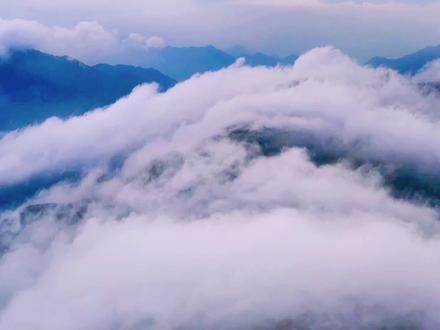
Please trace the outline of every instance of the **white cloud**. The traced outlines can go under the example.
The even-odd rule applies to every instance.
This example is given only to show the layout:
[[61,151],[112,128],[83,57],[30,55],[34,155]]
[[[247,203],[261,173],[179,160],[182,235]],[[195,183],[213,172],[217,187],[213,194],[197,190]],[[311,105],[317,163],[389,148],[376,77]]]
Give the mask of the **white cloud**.
[[[83,227],[73,242],[55,242],[49,251],[52,257],[47,268],[37,276],[32,284],[16,293],[3,312],[0,323],[3,328],[24,329],[97,329],[104,328],[131,329],[172,329],[178,327],[201,327],[209,329],[239,327],[248,328],[299,316],[313,310],[315,318],[310,318],[313,327],[331,330],[341,324],[351,328],[379,325],[383,318],[419,319],[410,315],[414,311],[423,311],[420,321],[423,329],[434,329],[439,322],[437,311],[440,302],[437,281],[440,271],[434,260],[438,259],[439,241],[421,238],[407,226],[387,222],[377,214],[354,214],[358,221],[350,217],[326,218],[289,209],[280,209],[258,214],[235,212],[188,224],[168,223],[162,219],[150,224],[144,218],[130,218],[122,222],[100,223],[93,220]],[[25,265],[28,258],[19,259],[20,247],[15,253],[15,261]],[[14,282],[24,274],[13,274],[6,283]],[[2,270],[9,265],[2,263]]]
[[331,44],[343,49],[364,60],[377,55],[390,56],[399,56],[429,45],[438,44],[440,39],[437,24],[440,11],[439,1],[348,1],[290,0],[265,1],[255,0],[224,1],[192,0],[173,0],[151,1],[130,0],[122,2],[113,0],[74,1],[21,0],[17,1],[0,3],[0,11],[3,17],[10,19],[18,17],[39,21],[46,25],[74,25],[80,21],[96,21],[111,29],[115,28],[127,35],[133,32],[137,32],[150,36],[161,36],[174,45],[197,45],[214,44],[220,47],[227,47],[241,43],[250,49],[272,53],[302,53],[314,47]]
[[166,42],[163,38],[155,36],[147,39],[146,42],[147,47],[152,48],[162,48],[166,46]]
[[145,36],[141,34],[137,33],[132,33],[128,36],[128,40],[146,49],[153,48],[162,48],[166,46],[166,42],[165,39],[157,36],[150,37],[148,38]]
[[48,27],[37,22],[18,19],[12,20],[0,20],[0,47],[4,50],[16,47],[30,47],[34,48],[57,55],[68,55],[83,60],[92,61],[104,57],[107,52],[114,52],[117,45],[117,40],[114,34],[107,31],[100,25],[94,22],[81,22],[71,29],[54,26],[55,27]]
[[270,2],[262,0],[238,0],[237,3],[247,4],[252,5],[264,6],[268,8],[272,7],[282,6],[280,7],[294,8],[294,9],[310,7],[323,6],[324,4],[322,1],[318,0],[274,0]]
[[[286,319],[308,322],[311,328],[334,329],[341,325],[347,328],[378,328],[385,322],[414,322],[424,329],[436,329],[439,325],[440,292],[437,284],[440,273],[438,211],[426,205],[392,197],[381,176],[368,166],[354,169],[346,162],[317,166],[309,158],[306,150],[293,147],[269,158],[261,156],[255,145],[230,139],[229,134],[234,128],[275,129],[291,134],[279,137],[291,147],[303,141],[363,162],[378,161],[392,168],[400,165],[439,178],[440,149],[432,142],[439,139],[438,95],[424,95],[413,82],[390,71],[362,67],[333,48],[320,48],[303,55],[293,67],[268,69],[234,65],[227,69],[194,77],[159,95],[153,86],[141,86],[131,95],[108,108],[64,121],[54,120],[7,135],[0,140],[0,185],[19,182],[41,174],[82,167],[85,177],[75,184],[60,184],[43,192],[29,203],[70,205],[77,215],[76,205],[87,205],[88,209],[79,225],[65,225],[75,221],[74,217],[61,218],[50,211],[31,214],[28,226],[22,228],[19,214],[25,207],[2,214],[2,237],[11,230],[11,249],[0,258],[0,329],[101,329],[246,328],[265,327]],[[108,169],[108,160],[119,153],[127,157],[118,169]]]
[[415,76],[414,79],[419,82],[426,83],[440,83],[440,60],[439,60],[431,62],[427,66],[427,67]]
[[[112,156],[127,149],[185,134],[191,137],[196,131],[198,136],[208,138],[213,132],[222,133],[225,127],[244,124],[291,129],[315,136],[320,143],[330,140],[336,149],[348,151],[357,157],[373,160],[383,160],[408,163],[421,168],[436,169],[440,156],[440,148],[430,143],[439,133],[437,122],[432,121],[438,99],[435,95],[425,96],[411,82],[391,72],[361,67],[334,49],[325,48],[315,50],[303,56],[290,68],[262,68],[234,67],[215,73],[202,76],[181,84],[164,94],[157,94],[151,86],[138,89],[130,98],[122,100],[106,110],[102,110],[65,121],[52,119],[41,125],[8,134],[0,140],[0,183],[16,182],[37,174],[64,168],[70,164],[83,165],[93,161]],[[316,98],[316,90],[320,90],[320,99]],[[113,134],[116,130],[124,134]]]
[[114,62],[130,63],[134,56],[141,56],[149,48],[161,48],[166,46],[166,42],[164,38],[157,36],[148,37],[138,33],[132,33],[127,36],[121,34],[116,31],[106,29],[101,25],[96,22],[80,22],[71,28],[67,28],[56,26],[47,26],[37,22],[22,19],[6,20],[0,19],[0,52],[5,55],[9,49],[18,47],[33,48],[52,54],[62,56],[66,55],[80,60],[89,64],[105,62],[116,63]]

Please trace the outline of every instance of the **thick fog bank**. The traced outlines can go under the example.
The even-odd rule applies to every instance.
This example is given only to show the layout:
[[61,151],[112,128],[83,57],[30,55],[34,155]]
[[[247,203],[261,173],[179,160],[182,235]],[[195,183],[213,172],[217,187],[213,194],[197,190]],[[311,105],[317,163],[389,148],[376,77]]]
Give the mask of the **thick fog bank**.
[[440,149],[439,94],[423,87],[423,75],[411,80],[386,70],[362,67],[332,47],[312,50],[288,68],[250,68],[239,63],[227,69],[194,77],[159,95],[155,86],[141,86],[129,96],[108,108],[64,121],[55,119],[5,135],[0,141],[0,187],[12,187],[46,176],[78,173],[74,180],[49,184],[24,204],[0,214],[1,247],[0,272],[0,329],[350,329],[435,329],[439,328],[440,288],[440,235],[438,214]]

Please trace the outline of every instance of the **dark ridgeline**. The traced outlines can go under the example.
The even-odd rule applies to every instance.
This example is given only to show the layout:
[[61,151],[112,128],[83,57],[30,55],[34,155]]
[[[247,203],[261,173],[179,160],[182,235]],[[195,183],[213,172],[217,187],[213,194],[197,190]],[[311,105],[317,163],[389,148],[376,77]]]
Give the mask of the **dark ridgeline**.
[[64,118],[82,114],[95,108],[112,104],[118,99],[130,93],[134,87],[140,84],[157,82],[163,92],[174,85],[175,81],[155,69],[151,69],[122,65],[115,66],[104,64],[89,66],[72,59],[50,55],[36,50],[27,49],[25,50],[13,50],[6,56],[0,59],[0,131],[9,131],[42,121],[53,116]]
[[133,60],[137,66],[101,64],[90,66],[73,59],[51,55],[32,49],[21,49],[11,50],[8,55],[0,59],[0,132],[10,131],[40,122],[52,116],[63,118],[80,115],[90,110],[112,104],[118,99],[130,93],[135,86],[144,83],[158,82],[161,91],[165,91],[176,83],[173,79],[180,81],[187,79],[195,74],[218,70],[230,66],[240,57],[244,57],[249,66],[271,66],[293,64],[298,56],[279,57],[258,53],[229,54],[212,46],[204,47],[169,47],[152,49],[137,56],[137,60]]

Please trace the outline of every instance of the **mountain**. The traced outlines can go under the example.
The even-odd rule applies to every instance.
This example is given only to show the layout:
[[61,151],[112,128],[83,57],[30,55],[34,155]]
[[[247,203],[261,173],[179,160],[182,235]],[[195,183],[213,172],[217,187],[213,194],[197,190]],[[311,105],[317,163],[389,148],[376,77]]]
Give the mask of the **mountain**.
[[290,65],[294,63],[298,57],[297,55],[291,55],[284,57],[280,57],[266,54],[261,52],[253,53],[249,52],[246,48],[240,45],[236,45],[226,50],[227,53],[237,58],[243,57],[246,61],[246,64],[250,66],[264,66],[273,67],[279,65]]
[[215,71],[228,66],[234,63],[236,58],[212,46],[196,47],[170,47],[149,49],[139,64],[145,67],[153,67],[162,72],[180,81],[187,79],[196,73],[201,73],[209,71]]
[[142,60],[135,63],[144,67],[153,67],[166,74],[180,81],[187,79],[197,73],[203,73],[209,71],[215,71],[229,66],[235,62],[238,58],[243,57],[246,59],[246,63],[251,66],[271,66],[292,64],[296,60],[297,56],[293,55],[283,58],[281,58],[261,53],[250,54],[243,46],[236,46],[228,50],[230,53],[223,51],[212,46],[205,46],[203,47],[170,47],[150,49],[145,54],[141,56]]
[[282,58],[261,53],[249,53],[242,47],[237,47],[235,56],[211,46],[203,47],[168,47],[151,49],[139,56],[140,60],[135,63],[137,66],[99,64],[94,66],[89,66],[76,60],[46,54],[39,51],[30,49],[22,50],[11,50],[7,57],[0,58],[0,132],[8,131],[36,123],[53,116],[64,118],[84,113],[92,109],[113,103],[122,96],[129,94],[135,86],[144,83],[157,82],[162,90],[166,90],[176,83],[170,76],[178,80],[185,80],[197,73],[217,70],[230,66],[240,57],[244,57],[248,66],[271,66],[292,64],[298,57],[294,55]]
[[440,59],[440,45],[436,46],[428,47],[414,53],[401,57],[402,58],[391,59],[380,57],[375,57],[368,61],[367,64],[374,67],[384,67],[388,68],[393,69],[403,74],[408,74],[412,75],[423,69],[423,67],[433,60]]
[[89,66],[66,57],[59,57],[43,53],[37,50],[27,49],[25,50],[11,50],[7,56],[0,59],[0,131],[7,131],[23,127],[43,120],[50,117],[55,116],[63,118],[84,113],[92,109],[114,103],[117,99],[130,93],[135,86],[144,83],[157,82],[161,90],[165,90],[174,85],[175,81],[156,70],[122,65],[113,66],[104,64]]
[[246,48],[240,45],[236,45],[226,50],[227,53],[237,58],[241,57],[245,58],[246,62],[249,66],[264,66],[273,67],[279,65],[290,65],[294,63],[298,57],[297,55],[290,55],[285,57],[281,57],[265,54],[260,52],[254,53],[249,52]]
[[292,55],[285,57],[278,57],[261,53],[256,53],[252,54],[248,54],[243,56],[245,58],[246,62],[249,66],[264,66],[273,67],[279,65],[290,65],[294,63],[298,57],[299,56],[293,55]]
[[237,58],[237,57],[241,57],[250,54],[250,53],[244,46],[240,45],[235,45],[225,50],[225,52]]

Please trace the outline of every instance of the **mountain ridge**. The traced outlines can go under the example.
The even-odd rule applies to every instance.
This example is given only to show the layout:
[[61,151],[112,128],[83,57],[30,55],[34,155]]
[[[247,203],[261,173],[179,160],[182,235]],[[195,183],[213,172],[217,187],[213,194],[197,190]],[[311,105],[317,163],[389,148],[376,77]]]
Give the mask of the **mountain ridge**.
[[55,116],[63,118],[82,114],[92,109],[112,104],[118,99],[130,93],[135,86],[144,83],[158,83],[162,92],[177,83],[171,78],[154,69],[149,69],[125,65],[117,65],[101,64],[90,66],[79,61],[65,56],[55,56],[33,49],[15,49],[9,51],[8,55],[0,59],[0,131],[6,131],[19,128],[42,121],[49,117]]
[[138,65],[145,67],[153,67],[179,81],[188,79],[195,74],[210,71],[215,71],[230,66],[239,58],[244,57],[248,66],[267,66],[272,67],[278,65],[286,65],[293,64],[298,57],[297,55],[291,55],[284,57],[279,57],[265,54],[260,52],[256,53],[250,53],[243,47],[234,47],[230,52],[222,50],[211,45],[201,46],[179,47],[169,46],[162,48],[158,48],[150,49],[143,54],[138,55],[140,59],[134,62]]
[[397,58],[375,57],[369,60],[366,64],[373,67],[384,67],[395,70],[402,74],[406,74],[413,75],[421,70],[429,63],[435,60],[440,59],[440,45],[435,46],[429,46],[410,54]]

